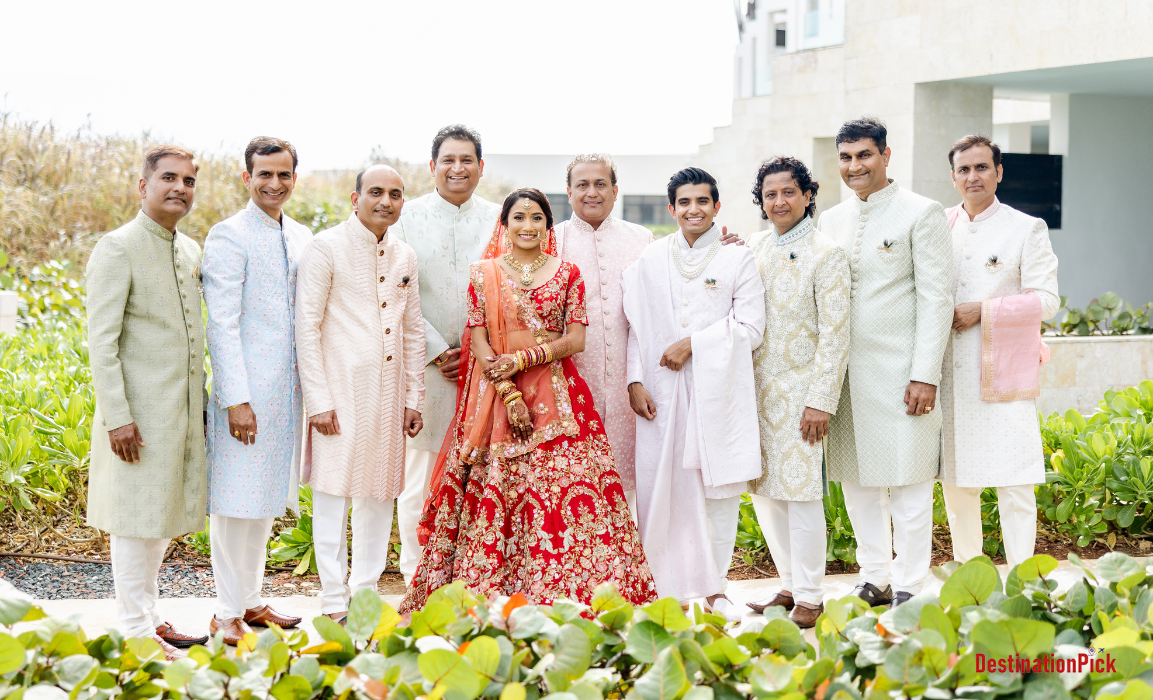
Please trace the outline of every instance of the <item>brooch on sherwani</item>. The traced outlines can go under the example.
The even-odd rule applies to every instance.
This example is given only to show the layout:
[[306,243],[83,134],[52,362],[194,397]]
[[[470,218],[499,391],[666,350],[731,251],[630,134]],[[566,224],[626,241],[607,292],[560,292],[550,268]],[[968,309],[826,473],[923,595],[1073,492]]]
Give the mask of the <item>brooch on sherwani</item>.
[[400,288],[406,288],[408,285],[410,280],[410,276],[406,275],[402,277],[401,283],[397,285]]
[[712,296],[716,296],[720,293],[720,288],[715,278],[706,278],[704,281],[704,286],[707,292]]
[[999,260],[997,255],[993,253],[989,258],[985,265],[989,269],[990,273],[996,271],[1002,264]]
[[892,257],[893,251],[893,247],[897,244],[897,240],[884,239],[877,249],[879,257],[883,260],[888,260]]

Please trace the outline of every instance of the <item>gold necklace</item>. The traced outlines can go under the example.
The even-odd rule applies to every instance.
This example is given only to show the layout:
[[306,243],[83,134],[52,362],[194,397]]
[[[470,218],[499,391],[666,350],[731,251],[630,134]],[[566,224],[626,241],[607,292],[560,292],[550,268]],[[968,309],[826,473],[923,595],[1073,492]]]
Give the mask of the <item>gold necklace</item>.
[[511,251],[503,256],[504,261],[512,268],[521,272],[520,282],[523,286],[528,287],[534,283],[533,273],[545,265],[548,261],[548,256],[543,253],[533,262],[523,266],[517,263],[513,257]]

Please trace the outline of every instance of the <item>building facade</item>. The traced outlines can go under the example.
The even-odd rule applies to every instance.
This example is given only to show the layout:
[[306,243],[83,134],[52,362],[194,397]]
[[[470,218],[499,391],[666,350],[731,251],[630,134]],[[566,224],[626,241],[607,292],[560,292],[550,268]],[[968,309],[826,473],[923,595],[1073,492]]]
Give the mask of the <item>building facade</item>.
[[1153,199],[1145,193],[1144,168],[1153,158],[1153,8],[1150,0],[978,0],[962,5],[941,0],[740,0],[736,7],[740,39],[734,58],[734,99],[732,124],[715,129],[713,142],[702,146],[692,162],[717,176],[726,203],[717,220],[745,234],[766,228],[749,192],[758,163],[774,155],[793,154],[811,166],[821,186],[817,208],[826,209],[852,193],[840,181],[834,137],[842,122],[866,114],[885,120],[893,153],[889,173],[898,183],[950,206],[961,200],[950,181],[947,153],[954,140],[970,132],[991,135],[1006,151],[1002,200],[1049,221],[1054,248],[1061,261],[1059,287],[1071,306],[1081,306],[1108,290],[1137,305],[1153,300],[1153,278],[1146,269],[1153,254]]

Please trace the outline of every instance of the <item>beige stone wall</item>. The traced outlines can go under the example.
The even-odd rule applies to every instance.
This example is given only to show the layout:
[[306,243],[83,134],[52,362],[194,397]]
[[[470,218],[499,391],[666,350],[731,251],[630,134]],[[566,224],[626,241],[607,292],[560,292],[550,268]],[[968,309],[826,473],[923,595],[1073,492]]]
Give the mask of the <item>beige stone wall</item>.
[[1041,395],[1037,400],[1038,410],[1044,415],[1073,408],[1087,415],[1097,412],[1098,404],[1107,390],[1117,391],[1134,386],[1147,379],[1153,378],[1153,336],[1093,336],[1082,338],[1044,338],[1051,351],[1051,361],[1042,367],[1040,377]]

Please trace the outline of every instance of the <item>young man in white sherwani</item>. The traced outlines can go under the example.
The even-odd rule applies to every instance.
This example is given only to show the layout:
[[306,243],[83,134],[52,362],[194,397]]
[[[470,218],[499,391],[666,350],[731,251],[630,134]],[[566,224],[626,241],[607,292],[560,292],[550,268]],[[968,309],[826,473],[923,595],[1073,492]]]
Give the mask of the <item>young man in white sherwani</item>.
[[779,157],[764,163],[756,174],[754,202],[762,208],[762,216],[772,222],[773,230],[754,234],[749,240],[765,289],[766,339],[754,354],[763,474],[751,484],[752,502],[783,587],[770,601],[746,604],[759,613],[769,606],[785,606],[799,627],[812,627],[823,612],[826,535],[824,508],[823,444],[831,415],[837,412],[849,347],[849,303],[850,275],[846,251],[812,225],[818,184],[804,164],[793,157]]
[[401,219],[389,230],[396,239],[407,243],[416,251],[425,337],[425,376],[424,427],[419,435],[407,441],[404,490],[397,500],[397,518],[401,542],[399,568],[407,584],[412,579],[423,552],[416,532],[427,495],[432,470],[455,411],[460,348],[466,322],[470,264],[480,259],[497,220],[501,205],[487,201],[474,193],[484,172],[480,137],[475,131],[459,124],[442,128],[433,139],[430,166],[437,189],[405,204]]
[[668,188],[670,207],[681,229],[648,247],[623,276],[623,307],[629,324],[628,375],[630,402],[637,416],[636,470],[639,531],[659,593],[685,602],[703,597],[707,607],[733,620],[741,615],[724,593],[735,540],[740,500],[749,480],[761,474],[752,353],[762,343],[765,319],[764,288],[748,247],[720,244],[721,230],[712,223],[720,205],[715,179],[700,168],[687,168],[672,176]]
[[955,144],[949,154],[952,179],[964,202],[947,212],[952,226],[953,262],[955,271],[953,329],[943,362],[940,403],[943,422],[941,477],[951,533],[954,559],[963,562],[982,554],[981,490],[996,486],[1002,533],[1008,564],[1013,567],[1033,555],[1036,537],[1037,510],[1034,485],[1045,481],[1044,457],[1034,397],[1040,390],[1019,392],[1019,396],[983,398],[981,382],[983,351],[992,334],[983,334],[982,307],[998,298],[1030,294],[1037,296],[1037,323],[1054,315],[1060,307],[1057,279],[1058,261],[1053,252],[1045,222],[1000,203],[995,194],[1002,175],[1000,148],[984,136],[966,136]]
[[621,284],[622,274],[655,239],[651,231],[642,226],[621,220],[612,215],[618,191],[616,166],[607,154],[577,155],[570,163],[566,173],[569,201],[573,210],[572,218],[555,226],[559,257],[577,265],[585,282],[588,318],[584,351],[572,357],[593,396],[596,411],[601,417],[629,505],[636,520],[636,492],[635,459],[636,417],[630,405],[627,386],[626,355],[628,324],[624,317]]
[[817,226],[848,253],[851,272],[850,297],[850,345],[847,372],[837,412],[830,421],[826,455],[828,480],[842,482],[847,509],[856,535],[860,578],[854,593],[870,604],[903,603],[919,592],[930,568],[931,554],[933,481],[939,466],[941,417],[934,409],[944,351],[953,315],[951,245],[943,206],[901,187],[885,176],[891,151],[886,144],[887,129],[876,119],[865,118],[844,123],[836,137],[841,176],[856,195],[824,212]]

